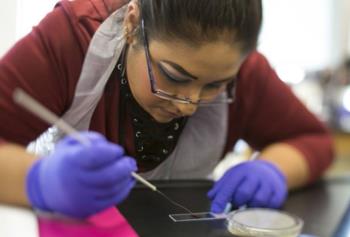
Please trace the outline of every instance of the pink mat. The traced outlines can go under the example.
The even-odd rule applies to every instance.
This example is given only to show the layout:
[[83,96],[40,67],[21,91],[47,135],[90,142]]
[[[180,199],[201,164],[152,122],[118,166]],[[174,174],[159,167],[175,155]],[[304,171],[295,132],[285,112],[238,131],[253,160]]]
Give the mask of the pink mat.
[[107,237],[139,237],[136,233],[132,228],[127,221],[121,214],[118,210],[114,208],[110,208],[96,215],[91,217],[85,221],[79,221],[63,219],[54,218],[45,216],[38,216],[39,228],[39,233],[40,237]]

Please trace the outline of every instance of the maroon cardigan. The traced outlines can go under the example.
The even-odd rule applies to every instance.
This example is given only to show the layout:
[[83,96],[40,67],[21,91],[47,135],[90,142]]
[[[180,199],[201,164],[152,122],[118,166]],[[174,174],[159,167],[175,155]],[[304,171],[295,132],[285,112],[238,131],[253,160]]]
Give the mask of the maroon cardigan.
[[[74,96],[74,92],[82,67],[84,58],[90,41],[98,26],[115,10],[124,4],[122,0],[82,0],[70,1],[64,0],[59,3],[54,10],[50,13],[26,36],[18,42],[0,61],[0,135],[6,140],[23,144],[27,144],[48,128],[47,124],[24,110],[13,103],[11,95],[15,87],[20,87],[28,92],[56,114],[61,115],[70,107]],[[238,139],[243,139],[256,149],[262,149],[270,144],[281,142],[287,143],[297,148],[306,158],[311,175],[310,181],[316,180],[330,164],[333,158],[333,152],[332,139],[324,125],[311,114],[293,94],[287,86],[281,82],[265,58],[257,52],[253,52],[246,60],[240,69],[235,102],[229,106],[229,129],[225,152],[231,149]],[[117,80],[108,81],[105,92],[97,106],[91,121],[90,129],[106,135],[109,140],[118,143],[118,113],[119,91]],[[126,146],[133,146],[130,142]]]

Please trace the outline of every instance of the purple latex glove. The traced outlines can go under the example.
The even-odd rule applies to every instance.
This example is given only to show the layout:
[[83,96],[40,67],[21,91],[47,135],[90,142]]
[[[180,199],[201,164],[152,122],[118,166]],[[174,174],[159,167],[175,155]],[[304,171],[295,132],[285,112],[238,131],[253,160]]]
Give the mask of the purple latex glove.
[[138,170],[134,159],[124,156],[124,152],[123,148],[115,144],[108,142],[101,134],[90,132],[84,132],[80,135],[91,142],[91,145],[83,145],[71,137],[67,137],[58,143],[53,154],[37,161],[32,167],[28,173],[26,182],[27,188],[27,195],[32,205],[36,208],[43,210],[56,212],[78,218],[84,218],[119,203],[126,198],[132,188],[136,183],[130,172]]
[[287,188],[286,179],[276,166],[269,162],[262,160],[256,160],[244,162],[228,170],[221,179],[217,181],[212,189],[208,193],[208,197],[212,202],[211,207],[211,211],[215,213],[222,213],[224,210],[227,203],[231,203],[235,208],[245,205],[252,207],[258,207],[279,208],[284,202],[287,195]]

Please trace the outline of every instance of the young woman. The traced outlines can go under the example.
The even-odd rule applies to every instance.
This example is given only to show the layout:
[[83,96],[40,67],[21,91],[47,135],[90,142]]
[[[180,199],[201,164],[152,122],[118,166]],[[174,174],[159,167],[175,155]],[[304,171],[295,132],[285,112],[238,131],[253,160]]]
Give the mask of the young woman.
[[[26,192],[20,192],[29,198],[20,204],[30,204],[34,207],[79,217],[84,217],[121,201],[126,197],[135,182],[129,173],[136,170],[136,160],[138,172],[147,179],[180,179],[205,178],[226,152],[230,150],[238,139],[244,139],[255,149],[262,152],[258,160],[243,163],[228,170],[208,194],[212,202],[211,211],[222,212],[226,204],[270,207],[276,208],[282,205],[286,197],[288,188],[300,187],[318,178],[330,164],[333,154],[331,138],[326,129],[298,100],[286,85],[281,82],[265,58],[255,50],[262,19],[261,0],[134,0],[130,1],[114,0],[78,0],[60,2],[31,33],[18,42],[0,61],[0,91],[1,97],[0,134],[7,140],[27,144],[36,138],[48,128],[47,124],[14,104],[11,99],[14,88],[21,87],[51,110],[79,130],[91,130],[103,134],[110,142],[94,132],[81,133],[95,144],[88,147],[79,144],[70,138],[62,140],[49,155],[40,155],[45,158],[29,164],[23,170],[19,156],[0,160],[1,189],[12,186],[21,190],[26,179]],[[62,137],[60,130],[52,128],[37,140],[35,148],[45,148]],[[7,190],[0,193],[0,197],[8,203],[16,199],[15,191]],[[16,165],[21,178],[16,181],[5,179],[13,174],[7,168]]]

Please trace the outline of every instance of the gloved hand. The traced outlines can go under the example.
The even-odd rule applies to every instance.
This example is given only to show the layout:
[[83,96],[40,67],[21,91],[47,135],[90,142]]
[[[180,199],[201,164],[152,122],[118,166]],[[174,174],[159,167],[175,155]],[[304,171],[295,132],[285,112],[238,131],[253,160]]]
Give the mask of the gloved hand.
[[224,210],[227,203],[232,203],[233,207],[237,208],[243,205],[246,205],[250,207],[257,207],[278,208],[283,204],[287,194],[287,188],[286,179],[276,166],[267,161],[261,160],[250,161],[244,162],[233,167],[226,172],[221,179],[217,181],[212,189],[208,193],[208,197],[212,202],[211,207],[211,211],[215,213],[222,213]]
[[102,210],[117,204],[126,198],[135,183],[135,179],[131,176],[131,172],[137,170],[136,163],[134,159],[124,156],[124,152],[123,148],[115,144],[108,142],[101,134],[90,132],[82,132],[81,135],[91,142],[91,145],[83,145],[71,137],[66,137],[58,143],[53,154],[37,161],[31,168],[26,177],[27,196],[34,207],[43,210],[56,212],[78,218],[85,218]]

